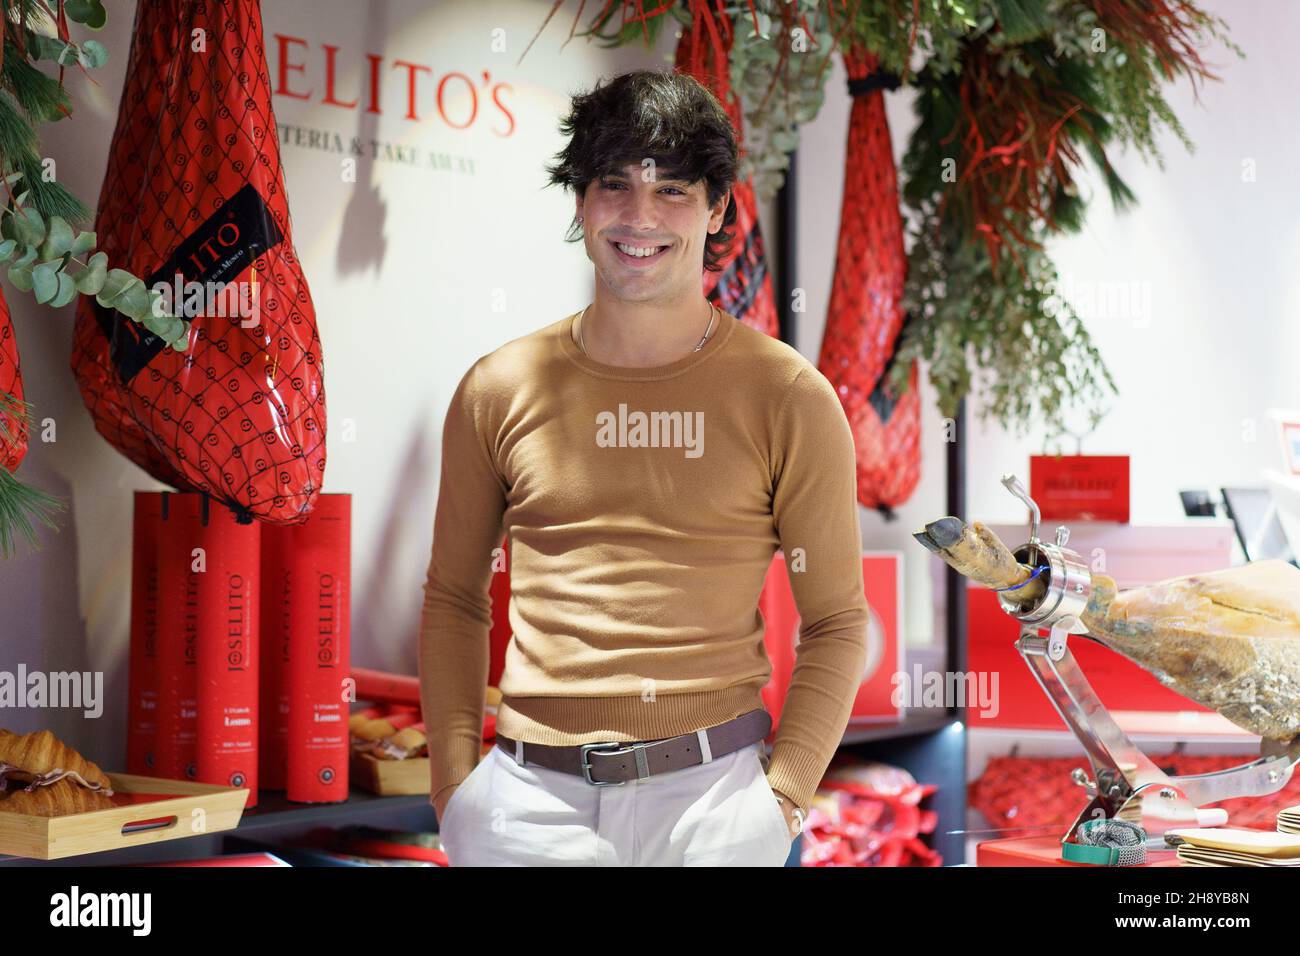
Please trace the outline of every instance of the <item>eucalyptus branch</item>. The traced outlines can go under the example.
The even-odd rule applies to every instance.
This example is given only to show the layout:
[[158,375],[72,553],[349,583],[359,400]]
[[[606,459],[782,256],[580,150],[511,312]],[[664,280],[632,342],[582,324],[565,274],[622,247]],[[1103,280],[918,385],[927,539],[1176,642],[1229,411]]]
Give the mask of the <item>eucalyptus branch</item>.
[[[76,231],[59,215],[45,219],[37,209],[24,203],[28,192],[21,192],[0,211],[0,264],[9,263],[7,277],[12,286],[21,291],[34,293],[36,302],[58,308],[69,304],[80,294],[94,296],[100,306],[115,309],[161,338],[175,351],[184,351],[189,343],[190,323],[171,314],[163,305],[163,296],[127,270],[109,267],[107,254],[96,250],[96,233],[88,231]],[[11,171],[3,178],[7,189],[22,176],[21,171]],[[74,273],[67,268],[74,263],[81,267]]]

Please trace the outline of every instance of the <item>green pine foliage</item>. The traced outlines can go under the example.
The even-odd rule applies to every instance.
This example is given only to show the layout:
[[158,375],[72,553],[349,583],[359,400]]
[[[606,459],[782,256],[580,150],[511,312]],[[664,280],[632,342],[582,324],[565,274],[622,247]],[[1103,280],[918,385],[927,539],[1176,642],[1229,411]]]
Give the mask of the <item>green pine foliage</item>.
[[[0,52],[0,184],[0,265],[7,265],[6,277],[11,289],[32,293],[39,304],[62,309],[81,295],[93,295],[101,306],[118,311],[164,338],[175,351],[186,349],[191,325],[163,309],[160,296],[127,270],[111,268],[106,253],[96,251],[96,233],[77,227],[91,218],[89,207],[57,181],[42,158],[38,126],[62,120],[71,114],[72,102],[64,74],[97,68],[107,60],[107,50],[91,38],[80,43],[73,35],[72,24],[95,31],[107,21],[102,0],[50,0],[49,6],[37,0],[0,0]],[[49,516],[63,504],[51,496],[27,485],[0,466],[0,554],[8,558],[19,533],[34,545],[37,524],[55,527]],[[30,421],[29,405],[0,391],[0,410],[11,420]],[[0,418],[0,439],[12,437]],[[54,21],[49,12],[61,13],[66,21]]]
[[[37,523],[56,530],[57,526],[52,519],[53,513],[65,509],[65,504],[59,499],[43,491],[25,484],[4,467],[0,467],[0,557],[9,558],[15,553],[15,536],[21,534],[33,548],[39,547],[36,532]],[[21,422],[30,432],[31,424],[31,404],[0,391],[0,441],[11,438],[16,430],[13,424]]]
[[[904,301],[909,314],[888,376],[896,391],[906,390],[911,362],[922,360],[947,416],[967,394],[979,395],[982,415],[1019,434],[1041,426],[1049,440],[1067,431],[1067,416],[1083,413],[1095,428],[1116,389],[1078,314],[1057,294],[1058,276],[1047,248],[1052,237],[1081,229],[1089,203],[1078,182],[1090,166],[1117,210],[1130,209],[1138,199],[1111,162],[1116,150],[1133,149],[1141,159],[1163,165],[1158,142],[1168,132],[1189,149],[1192,145],[1163,93],[1169,81],[1212,79],[1198,52],[1214,42],[1240,55],[1222,21],[1185,0],[979,0],[859,0],[848,4],[809,0],[681,0],[673,5],[601,3],[591,31],[615,45],[653,39],[668,14],[685,26],[708,7],[728,17],[734,38],[729,54],[731,87],[742,98],[747,155],[742,171],[763,199],[780,187],[800,126],[820,111],[831,58],[839,49],[875,53],[881,70],[899,75],[915,88],[917,124],[901,164],[901,193],[910,226],[909,271]],[[651,31],[625,19],[630,11],[644,11]],[[1002,152],[962,152],[982,139]]]
[[[1240,55],[1220,21],[1186,4],[1177,24],[1111,24],[1097,15],[1108,7],[1084,0],[990,0],[980,27],[963,38],[956,62],[932,58],[917,78],[916,125],[903,161],[903,195],[913,226],[905,304],[909,315],[889,375],[895,390],[906,389],[911,361],[924,360],[943,414],[952,416],[960,399],[972,392],[981,396],[980,415],[1020,434],[1042,427],[1048,443],[1070,431],[1071,417],[1084,416],[1088,432],[1100,422],[1117,390],[1111,375],[1075,310],[1056,293],[1060,281],[1047,249],[1052,236],[1080,230],[1088,207],[1077,178],[1087,163],[1117,210],[1131,210],[1139,199],[1111,163],[1114,151],[1131,147],[1140,158],[1164,166],[1158,140],[1167,131],[1190,151],[1192,145],[1164,95],[1165,84],[1181,74],[1196,82],[1209,76],[1191,50],[1215,42]],[[978,163],[960,147],[970,121],[994,129],[1009,109],[1032,131],[1062,118],[1053,165],[1030,166],[1037,174],[1015,182],[991,160],[980,169],[993,171],[981,186],[962,185]],[[983,118],[962,81],[972,68],[1004,79],[1012,96]],[[1163,34],[1178,50],[1162,59],[1143,39]],[[1000,241],[991,244],[977,232],[980,224],[990,225]],[[974,201],[1009,196],[1009,201],[975,210]],[[957,184],[944,176],[945,161],[959,173]],[[1037,195],[1039,202],[1016,202]]]

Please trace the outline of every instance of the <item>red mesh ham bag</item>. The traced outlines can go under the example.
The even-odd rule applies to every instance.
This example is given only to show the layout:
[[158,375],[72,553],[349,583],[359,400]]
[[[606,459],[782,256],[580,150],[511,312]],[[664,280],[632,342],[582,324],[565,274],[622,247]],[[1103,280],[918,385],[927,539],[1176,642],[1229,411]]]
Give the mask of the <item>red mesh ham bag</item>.
[[[748,325],[776,338],[779,333],[775,303],[752,182],[746,180],[735,182],[732,192],[737,214],[731,248],[720,263],[721,271],[704,270],[704,291],[710,300]],[[725,36],[704,30],[698,20],[694,28],[683,30],[676,52],[676,70],[693,77],[714,94],[730,116],[743,157],[743,110],[730,88],[727,54],[732,39],[729,20],[721,18]],[[705,43],[704,35],[707,31],[713,43]]]
[[[187,352],[177,352],[128,317],[84,297],[78,308],[71,365],[97,430],[116,448],[155,477],[182,490],[204,491],[231,507],[240,519],[294,524],[308,516],[324,479],[326,420],[322,354],[310,294],[293,246],[257,0],[154,0],[138,5],[129,64],[97,215],[99,247],[112,265],[130,270],[152,288],[159,282],[182,292],[172,311],[193,322]],[[226,291],[195,300],[189,291],[197,285]]]
[[[1068,827],[1088,802],[1083,790],[1071,779],[1072,769],[1089,765],[1082,757],[1045,758],[1012,756],[991,756],[982,775],[968,785],[968,804],[983,815],[992,827],[999,829]],[[1205,804],[1204,808],[1219,808],[1228,811],[1230,827],[1275,830],[1279,810],[1300,803],[1300,776],[1294,776],[1280,791],[1259,796],[1237,797]],[[1189,755],[1180,752],[1148,756],[1166,775],[1191,776],[1216,772],[1238,766],[1248,759],[1240,755]]]
[[28,441],[28,426],[26,417],[21,410],[24,393],[15,333],[6,300],[0,292],[0,466],[11,473],[18,468],[26,454]]
[[886,376],[904,319],[901,302],[906,274],[903,229],[893,154],[876,57],[856,50],[843,57],[853,98],[849,127],[839,241],[819,368],[838,393],[856,442],[858,500],[865,506],[878,509],[888,516],[913,493],[920,477],[920,406],[917,367],[912,363],[909,388],[901,397],[890,392]]

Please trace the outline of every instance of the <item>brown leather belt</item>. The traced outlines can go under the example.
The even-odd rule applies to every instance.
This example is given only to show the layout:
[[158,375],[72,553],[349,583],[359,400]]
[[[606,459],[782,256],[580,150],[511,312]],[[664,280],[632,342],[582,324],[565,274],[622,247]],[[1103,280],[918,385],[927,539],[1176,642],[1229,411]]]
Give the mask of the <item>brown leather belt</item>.
[[517,761],[531,763],[550,769],[578,775],[594,786],[616,785],[701,764],[767,738],[772,726],[771,716],[764,708],[750,711],[719,725],[661,740],[624,742],[614,741],[565,746],[547,745],[517,740],[497,733],[496,744]]

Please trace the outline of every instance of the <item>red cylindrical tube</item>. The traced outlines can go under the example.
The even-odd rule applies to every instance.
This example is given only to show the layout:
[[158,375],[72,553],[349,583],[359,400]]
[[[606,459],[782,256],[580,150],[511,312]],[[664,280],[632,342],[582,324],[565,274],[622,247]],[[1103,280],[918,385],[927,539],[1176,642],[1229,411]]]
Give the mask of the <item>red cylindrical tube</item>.
[[196,692],[197,688],[198,588],[199,578],[194,551],[199,545],[200,493],[162,492],[160,508],[158,561],[158,702],[155,754],[157,775],[169,779],[196,779]]
[[128,693],[127,768],[130,774],[151,775],[155,773],[156,761],[154,750],[157,730],[158,696],[158,551],[162,492],[135,491],[134,495]]
[[361,700],[400,703],[418,708],[420,703],[419,684],[418,677],[381,671],[372,669],[352,667],[351,672],[354,679],[357,698]]
[[286,797],[296,802],[341,802],[348,798],[349,733],[347,723],[350,694],[345,693],[345,681],[350,679],[349,635],[351,495],[321,493],[309,519],[293,528],[293,548],[289,557],[292,628],[288,677],[289,708]]
[[[384,729],[384,735],[413,725],[421,721],[421,714],[416,710],[402,709],[384,713],[373,718],[361,726],[370,733],[363,734],[374,740],[374,729],[378,729],[382,725],[390,727],[391,731]],[[371,729],[370,724],[374,724],[375,728]]]
[[289,701],[287,691],[290,628],[290,571],[289,558],[292,553],[295,525],[266,525],[261,530],[261,574],[259,654],[260,710],[259,715],[259,778],[262,789],[285,790],[287,776],[287,744]]
[[250,789],[245,809],[256,806],[258,787],[258,607],[261,522],[238,523],[230,509],[204,496],[200,504],[199,540],[204,566],[198,577],[197,710],[197,779],[203,782]]

